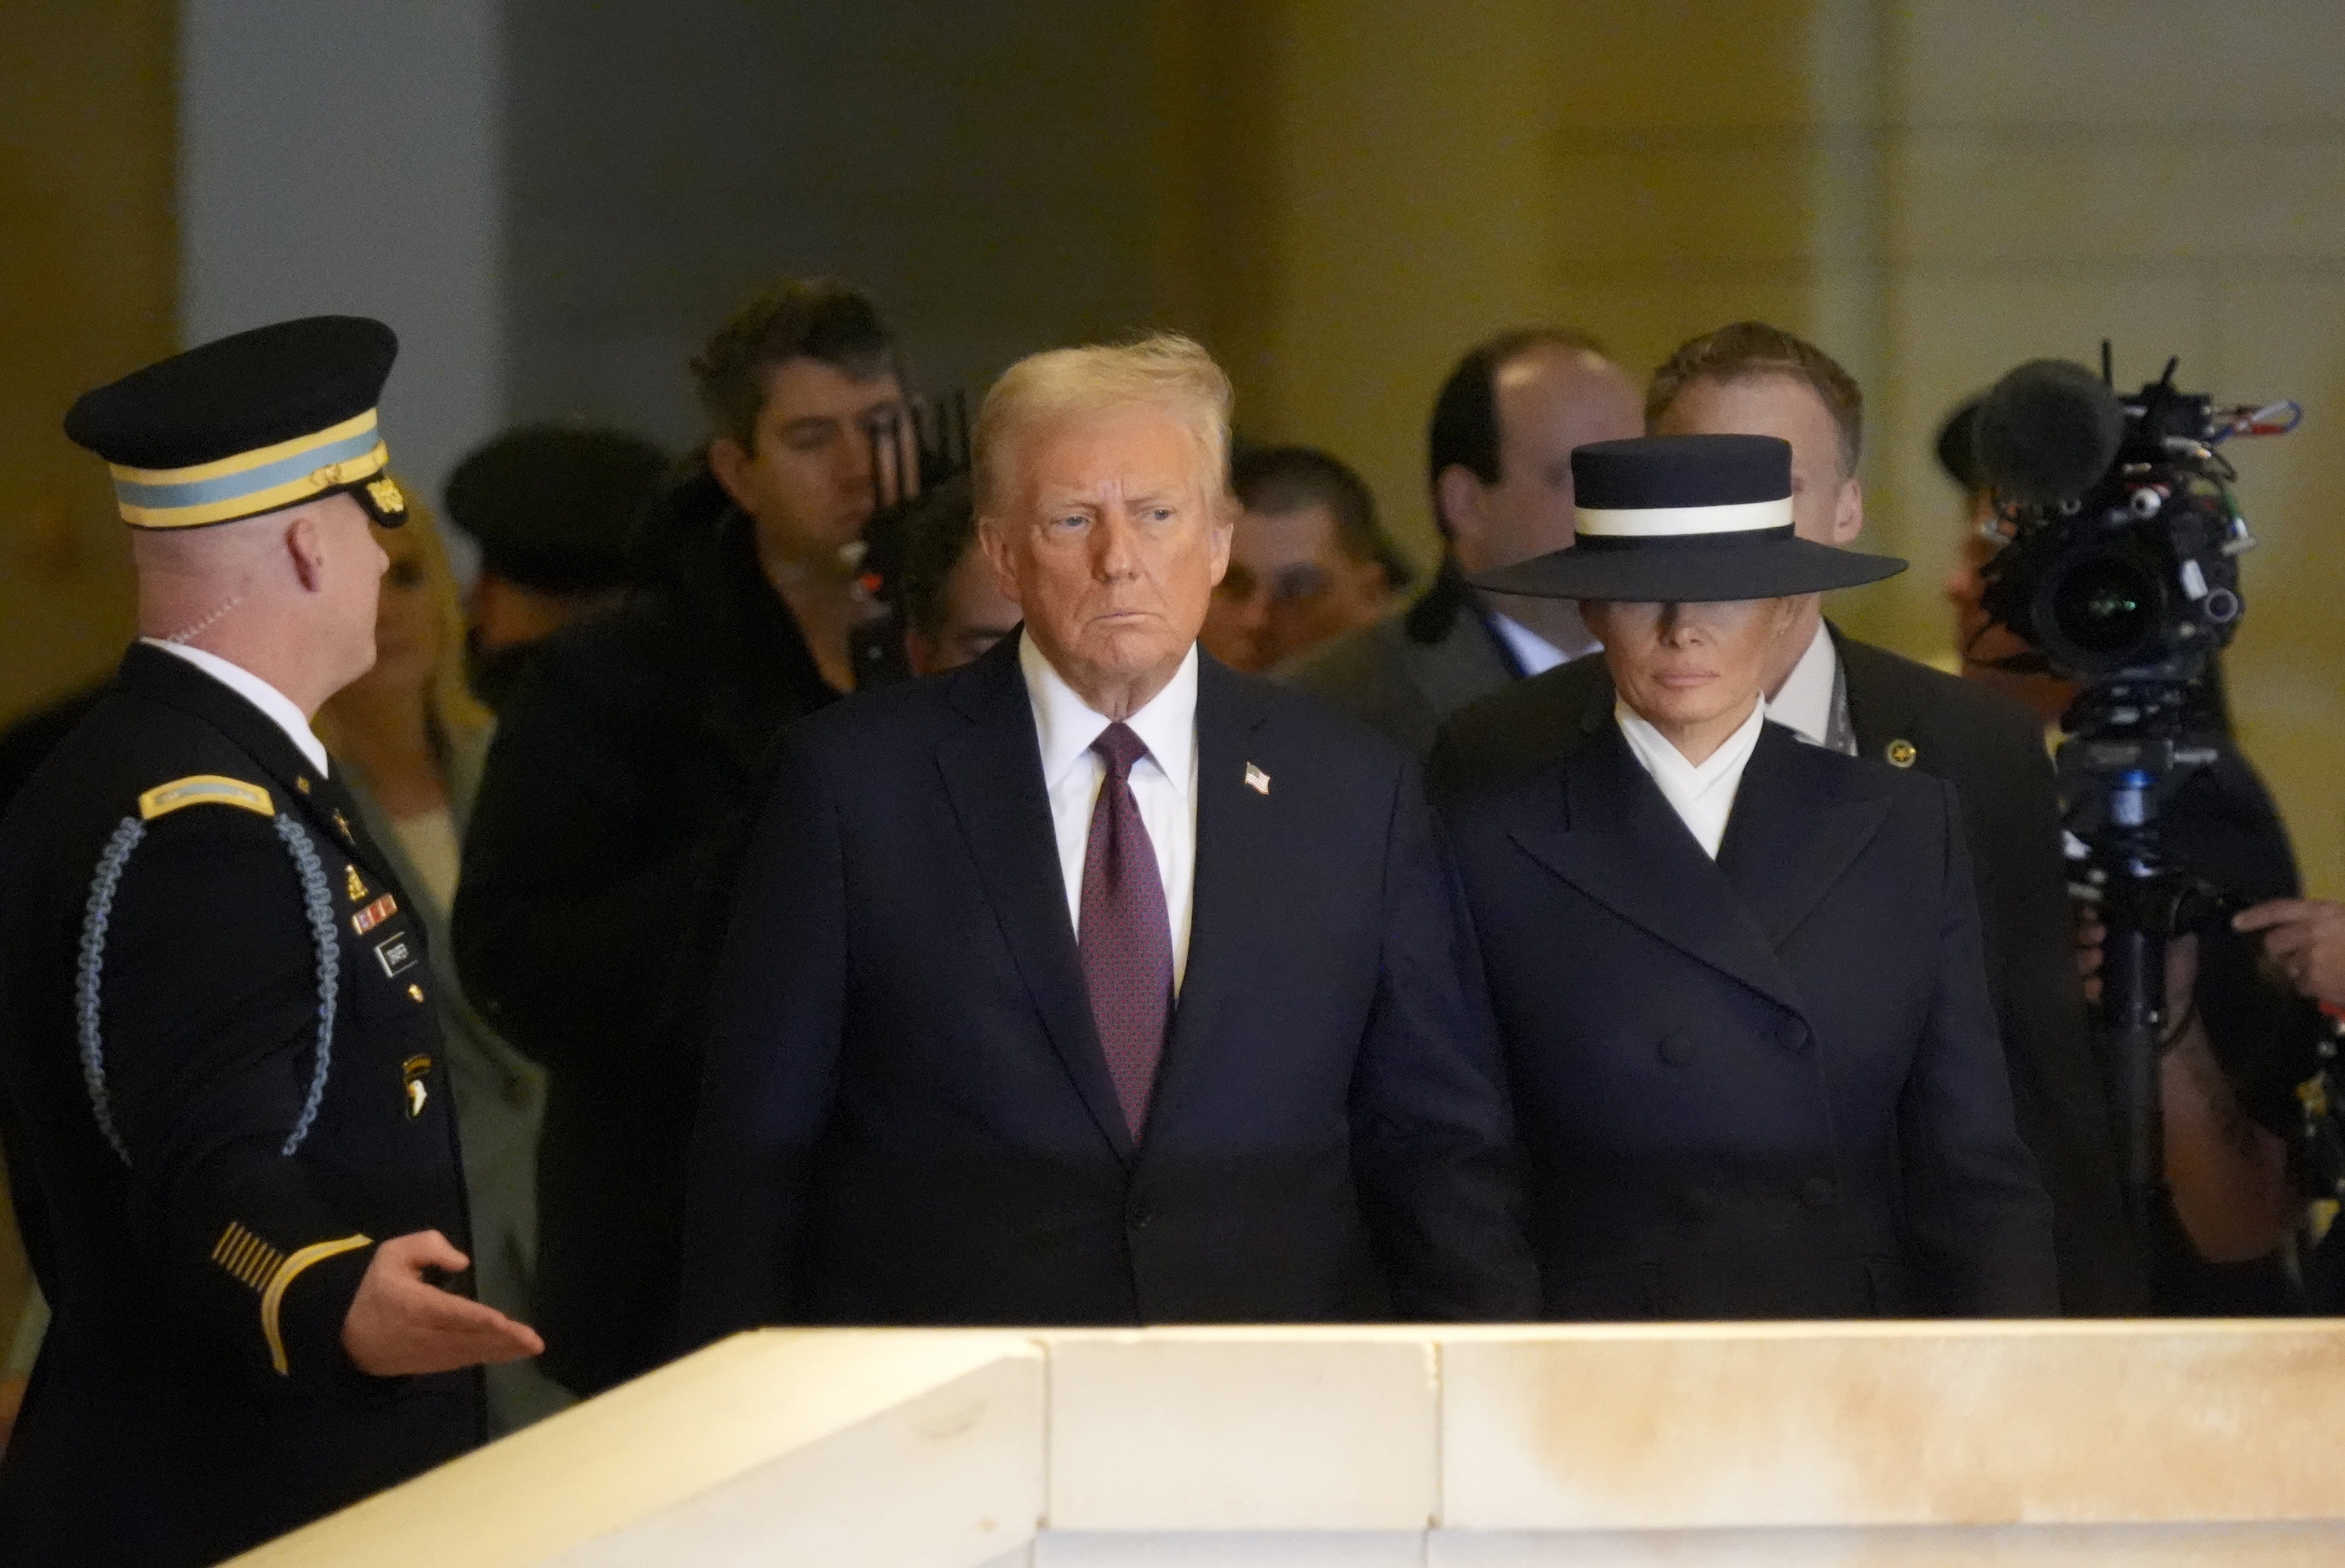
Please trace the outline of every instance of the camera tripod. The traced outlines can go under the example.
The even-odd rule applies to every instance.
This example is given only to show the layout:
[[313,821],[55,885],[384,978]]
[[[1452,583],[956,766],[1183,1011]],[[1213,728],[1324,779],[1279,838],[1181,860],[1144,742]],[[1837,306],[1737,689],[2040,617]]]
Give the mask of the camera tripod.
[[2088,821],[2082,835],[2086,866],[2104,926],[2101,1018],[2112,1064],[2122,1186],[2129,1217],[2147,1232],[2157,1215],[2165,1186],[2159,1064],[2163,1046],[2183,1019],[2166,1017],[2167,946],[2175,936],[2212,924],[2239,904],[2165,855],[2159,824],[2159,801],[2188,776],[2215,761],[2214,750],[2180,743],[2185,690],[2180,683],[2125,682],[2088,686],[2068,711],[2069,739],[2060,747],[2059,766],[2071,821],[2094,815],[2076,807],[2086,797],[2099,804],[2097,824]]

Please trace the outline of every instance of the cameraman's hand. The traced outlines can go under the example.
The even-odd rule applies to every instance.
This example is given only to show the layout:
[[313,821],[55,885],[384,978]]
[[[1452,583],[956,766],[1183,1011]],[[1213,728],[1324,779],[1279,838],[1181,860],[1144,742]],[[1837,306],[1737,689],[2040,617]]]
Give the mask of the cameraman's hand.
[[[2198,966],[2198,945],[2195,933],[2170,938],[2166,945],[2164,1015],[2169,1030],[2181,1025],[2191,1007]],[[2087,1002],[2098,1004],[2102,994],[2101,972],[2105,960],[2106,932],[2096,906],[2080,903],[2074,905],[2076,919],[2076,962]]]
[[2199,1027],[2193,1012],[2195,989],[2198,971],[2199,938],[2194,931],[2167,939],[2165,948],[2165,991],[2162,1032],[2163,1044],[2169,1047],[2179,1040],[2185,1029]]
[[2292,987],[2311,999],[2335,1006],[2345,1006],[2345,905],[2315,899],[2276,899],[2253,906],[2233,918],[2233,929],[2245,933],[2262,932],[2264,958]]
[[350,1303],[340,1334],[344,1349],[360,1371],[380,1377],[419,1375],[530,1358],[543,1352],[543,1341],[532,1329],[487,1306],[446,1290],[422,1278],[427,1268],[452,1273],[469,1266],[469,1259],[435,1229],[393,1238],[379,1246]]
[[2100,971],[2104,961],[2104,947],[2106,934],[2096,906],[2080,902],[2072,905],[2075,916],[2076,961],[2085,996],[2088,1003],[2097,1004],[2101,995]]

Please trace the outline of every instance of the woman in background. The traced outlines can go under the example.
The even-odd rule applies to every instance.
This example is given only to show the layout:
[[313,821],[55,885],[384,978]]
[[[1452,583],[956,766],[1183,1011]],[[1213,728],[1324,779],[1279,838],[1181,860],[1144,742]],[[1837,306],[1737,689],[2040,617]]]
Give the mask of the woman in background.
[[[449,1061],[472,1223],[472,1255],[477,1297],[525,1320],[531,1313],[536,1238],[535,1162],[544,1098],[544,1071],[498,1037],[462,998],[447,926],[458,879],[463,826],[492,733],[492,716],[467,690],[464,665],[465,621],[460,592],[432,517],[411,498],[411,526],[374,533],[391,560],[380,590],[375,666],[329,701],[314,723],[370,833],[390,858],[428,934],[442,1041]],[[492,1436],[501,1435],[565,1406],[571,1398],[529,1361],[491,1367],[487,1375]]]

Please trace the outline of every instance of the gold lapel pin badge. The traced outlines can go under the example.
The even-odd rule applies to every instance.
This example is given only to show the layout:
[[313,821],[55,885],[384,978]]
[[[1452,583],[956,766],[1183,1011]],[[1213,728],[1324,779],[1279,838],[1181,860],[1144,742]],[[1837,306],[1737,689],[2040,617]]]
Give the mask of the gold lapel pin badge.
[[1917,748],[1910,741],[1901,738],[1893,740],[1885,747],[1885,758],[1892,765],[1901,768],[1911,768],[1918,757]]

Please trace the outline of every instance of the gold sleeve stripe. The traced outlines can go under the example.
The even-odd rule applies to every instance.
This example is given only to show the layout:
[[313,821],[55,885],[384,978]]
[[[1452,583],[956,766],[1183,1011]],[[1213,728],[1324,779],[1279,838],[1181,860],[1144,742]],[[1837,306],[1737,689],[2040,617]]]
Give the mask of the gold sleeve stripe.
[[237,1222],[230,1221],[212,1252],[212,1259],[239,1281],[257,1292],[263,1290],[269,1278],[283,1261],[283,1253]]
[[187,806],[209,804],[234,806],[272,818],[275,814],[272,798],[267,789],[235,779],[216,775],[198,774],[149,789],[138,797],[141,819],[150,821]]
[[261,1326],[274,1369],[279,1375],[289,1376],[289,1368],[279,1329],[279,1316],[284,1292],[303,1271],[324,1259],[372,1244],[371,1238],[362,1234],[311,1244],[294,1252],[278,1266],[262,1293],[260,1307]]
[[214,1249],[212,1255],[213,1260],[231,1274],[241,1278],[240,1270],[241,1256],[248,1249],[252,1238],[239,1224],[231,1222]]
[[236,1270],[248,1285],[256,1290],[262,1289],[268,1278],[282,1261],[283,1254],[274,1247],[255,1238],[244,1249],[236,1265]]

